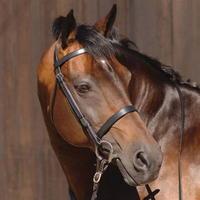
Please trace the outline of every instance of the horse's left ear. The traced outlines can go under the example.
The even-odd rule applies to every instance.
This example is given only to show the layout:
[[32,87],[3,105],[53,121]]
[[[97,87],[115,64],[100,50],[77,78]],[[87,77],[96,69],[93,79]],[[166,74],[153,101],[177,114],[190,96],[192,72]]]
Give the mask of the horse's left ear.
[[106,17],[103,18],[99,20],[94,24],[96,25],[94,25],[98,32],[99,32],[105,36],[106,37],[107,37],[109,33],[112,29],[112,27],[114,23],[116,18],[117,8],[116,4],[114,4],[112,8]]

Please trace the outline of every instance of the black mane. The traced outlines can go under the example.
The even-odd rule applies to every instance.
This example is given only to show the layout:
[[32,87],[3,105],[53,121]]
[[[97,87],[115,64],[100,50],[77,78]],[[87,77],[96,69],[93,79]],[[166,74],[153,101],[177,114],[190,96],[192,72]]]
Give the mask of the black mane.
[[142,59],[145,63],[149,64],[150,67],[152,67],[157,70],[161,72],[167,79],[168,80],[174,83],[176,83],[180,85],[189,86],[189,87],[194,89],[200,91],[200,87],[196,82],[192,82],[190,79],[186,80],[184,80],[180,74],[175,70],[174,70],[172,66],[167,65],[163,64],[159,61],[156,59],[146,55],[142,53],[135,49],[131,48],[130,44],[133,42],[127,39],[126,38],[125,45],[123,41],[122,44],[122,45],[133,52],[134,52],[134,54]]
[[[114,46],[116,43],[129,50],[133,51],[135,55],[140,57],[143,61],[149,64],[149,66],[159,71],[164,75],[166,76],[169,81],[172,81],[178,83],[178,84],[188,86],[199,91],[200,91],[200,87],[194,82],[190,82],[190,80],[184,81],[179,73],[174,70],[171,66],[168,66],[163,64],[159,61],[138,51],[136,46],[135,43],[130,40],[126,38],[121,39],[118,33],[115,28],[111,33],[110,33],[108,38],[106,38],[96,30],[94,26],[84,25],[79,25],[76,29],[76,34],[75,38],[80,44],[84,46],[90,54],[96,58],[100,58],[102,57],[109,58],[109,57],[117,52]],[[59,28],[61,23],[65,23],[63,22],[63,18],[59,20],[58,19],[60,18],[57,18],[54,23],[52,28],[54,36],[58,39],[59,39],[59,35],[63,34],[59,31],[63,31],[66,32],[66,30],[60,29]]]

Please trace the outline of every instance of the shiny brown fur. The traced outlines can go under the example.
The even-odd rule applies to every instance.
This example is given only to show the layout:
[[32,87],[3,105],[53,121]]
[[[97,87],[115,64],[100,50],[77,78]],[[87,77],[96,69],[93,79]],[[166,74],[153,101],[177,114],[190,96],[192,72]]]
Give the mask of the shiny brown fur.
[[[157,69],[137,52],[128,49],[119,45],[114,46],[119,50],[119,62],[128,68],[117,67],[122,70],[123,83],[125,88],[128,92],[132,103],[139,109],[141,116],[151,133],[161,146],[164,156],[164,162],[162,166],[160,175],[157,180],[150,184],[152,190],[158,188],[161,190],[155,199],[171,199],[173,200],[178,199],[178,186],[177,163],[178,148],[180,128],[180,101],[176,90],[172,82],[162,70]],[[56,44],[53,44],[51,48],[45,53],[38,68],[38,92],[42,109],[52,145],[61,164],[71,188],[75,194],[78,200],[87,200],[91,194],[92,186],[92,178],[95,169],[94,167],[95,159],[94,155],[89,149],[80,147],[91,147],[79,126],[71,113],[69,108],[66,103],[59,89],[56,93],[55,99],[51,99],[55,86],[55,77],[53,69],[53,52]],[[182,90],[185,102],[186,114],[186,124],[184,137],[182,158],[183,178],[183,195],[184,199],[189,199],[196,200],[200,199],[198,194],[200,183],[198,168],[200,161],[200,156],[198,155],[200,140],[199,132],[200,128],[199,120],[198,111],[200,111],[199,90],[192,87],[186,84],[178,84]],[[118,200],[127,199],[139,199],[136,189],[125,184],[120,174],[116,169],[111,167],[105,175],[102,181],[99,195],[101,200],[106,199],[113,199]],[[54,108],[56,111],[54,116],[56,128],[52,122],[50,111],[51,101],[55,103]],[[139,186],[138,190],[141,200],[147,195],[144,186]],[[67,128],[68,130],[67,135],[62,134],[62,138],[59,133],[65,133],[66,125],[69,124]],[[60,51],[60,57],[67,54],[67,51]],[[73,45],[73,50],[81,46],[77,45]],[[128,141],[125,136],[124,146]],[[99,20],[98,28],[102,22]]]

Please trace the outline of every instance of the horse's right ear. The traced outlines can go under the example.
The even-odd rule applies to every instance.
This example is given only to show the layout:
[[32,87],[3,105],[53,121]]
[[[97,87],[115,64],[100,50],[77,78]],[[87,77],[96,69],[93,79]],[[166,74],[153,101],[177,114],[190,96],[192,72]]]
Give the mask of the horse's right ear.
[[67,40],[69,36],[70,33],[75,30],[76,26],[76,21],[73,14],[73,10],[71,10],[67,15],[66,17],[61,16],[57,18],[56,18],[53,24],[52,29],[53,34],[56,39],[60,38],[62,44],[62,48],[66,48],[67,46]]

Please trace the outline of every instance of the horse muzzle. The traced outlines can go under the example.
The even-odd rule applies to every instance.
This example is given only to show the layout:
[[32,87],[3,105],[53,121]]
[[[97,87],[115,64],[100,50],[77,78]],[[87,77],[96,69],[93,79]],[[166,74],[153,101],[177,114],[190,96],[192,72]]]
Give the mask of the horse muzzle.
[[115,160],[116,163],[123,177],[125,182],[129,185],[134,186],[136,186],[148,183],[154,180],[158,177],[162,162],[162,154],[160,149],[157,145],[154,147],[148,148],[145,146],[139,148],[135,148],[132,152],[133,153],[127,152],[121,152]]

